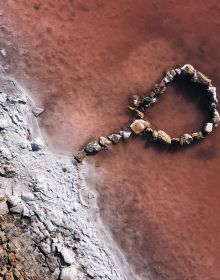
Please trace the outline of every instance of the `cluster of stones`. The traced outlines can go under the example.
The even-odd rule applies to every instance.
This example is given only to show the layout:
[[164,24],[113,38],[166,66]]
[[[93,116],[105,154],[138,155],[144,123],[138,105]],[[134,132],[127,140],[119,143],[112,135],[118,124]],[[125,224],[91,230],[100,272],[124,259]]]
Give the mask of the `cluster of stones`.
[[[118,133],[110,135],[106,138],[102,136],[97,140],[91,142],[86,146],[84,150],[78,152],[75,156],[76,160],[80,162],[88,155],[96,154],[98,152],[102,150],[106,150],[111,143],[116,144],[122,139],[127,140],[132,135],[138,135],[145,134],[155,141],[165,144],[170,145],[174,144],[187,145],[195,141],[201,140],[211,133],[214,127],[217,127],[220,120],[219,113],[217,109],[217,104],[218,102],[216,92],[216,88],[211,84],[211,80],[203,74],[195,69],[192,65],[187,64],[180,68],[177,68],[167,72],[161,82],[156,84],[148,96],[146,96],[141,100],[138,96],[134,95],[132,98],[132,106],[127,107],[135,114],[135,120],[130,125],[128,131],[121,131]],[[159,96],[165,93],[168,84],[172,82],[176,76],[189,78],[194,83],[201,85],[206,90],[208,103],[207,109],[211,112],[211,119],[203,126],[202,130],[197,132],[184,134],[180,137],[173,138],[165,132],[161,130],[154,130],[148,121],[143,120],[146,109],[156,102]]]

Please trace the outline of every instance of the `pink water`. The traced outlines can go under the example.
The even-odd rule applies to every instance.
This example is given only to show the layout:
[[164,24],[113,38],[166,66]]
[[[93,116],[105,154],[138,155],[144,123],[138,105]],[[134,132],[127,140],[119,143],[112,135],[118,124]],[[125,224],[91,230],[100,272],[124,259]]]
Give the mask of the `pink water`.
[[[219,88],[220,37],[218,35],[220,24],[220,1],[181,1],[121,0],[115,1],[105,0],[71,1],[9,0],[1,3],[2,15],[0,19],[0,48],[5,48],[8,56],[0,58],[5,71],[17,78],[22,85],[46,110],[40,121],[50,148],[57,152],[70,154],[88,141],[100,135],[105,135],[127,124],[128,114],[126,109],[128,97],[133,94],[140,94],[149,89],[161,76],[164,70],[179,64],[190,63],[212,78],[214,84]],[[168,150],[139,139],[132,140],[128,143],[115,146],[112,150],[89,159],[101,176],[97,177],[95,186],[99,193],[99,202],[102,218],[111,230],[116,241],[126,256],[130,264],[142,279],[163,280],[220,280],[220,199],[219,182],[220,178],[219,165],[220,132],[217,130],[200,144],[179,150]],[[154,107],[150,108],[146,117],[159,128],[167,130],[173,135],[199,128],[205,117],[203,103],[194,89],[179,85],[179,87],[170,87],[167,92]]]

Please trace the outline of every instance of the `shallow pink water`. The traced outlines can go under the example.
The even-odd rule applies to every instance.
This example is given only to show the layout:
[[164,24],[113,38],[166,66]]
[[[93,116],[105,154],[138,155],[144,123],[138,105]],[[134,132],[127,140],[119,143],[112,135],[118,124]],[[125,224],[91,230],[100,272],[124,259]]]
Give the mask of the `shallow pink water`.
[[[13,75],[34,98],[46,108],[45,114],[41,118],[41,123],[50,148],[67,154],[71,153],[90,140],[118,129],[127,124],[129,116],[127,111],[128,97],[133,94],[141,94],[152,87],[166,69],[181,64],[190,63],[212,78],[214,85],[219,86],[220,38],[218,34],[220,22],[219,17],[220,5],[219,1],[169,1],[119,0],[59,1],[9,0],[1,4],[3,13],[0,17],[0,48],[6,48],[7,58],[0,57],[2,65],[9,68],[4,71]],[[220,280],[220,220],[219,163],[220,133],[217,129],[212,135],[198,145],[175,151],[165,149],[138,139],[116,146],[110,151],[89,159],[94,164],[101,175],[96,180],[102,217],[113,233],[115,239],[122,249],[131,265],[143,279],[164,280]],[[154,107],[150,108],[146,115],[152,123],[174,135],[199,128],[204,117],[203,105],[197,102],[197,94],[190,91],[196,98],[190,99],[183,86],[179,88],[170,87],[167,92]]]

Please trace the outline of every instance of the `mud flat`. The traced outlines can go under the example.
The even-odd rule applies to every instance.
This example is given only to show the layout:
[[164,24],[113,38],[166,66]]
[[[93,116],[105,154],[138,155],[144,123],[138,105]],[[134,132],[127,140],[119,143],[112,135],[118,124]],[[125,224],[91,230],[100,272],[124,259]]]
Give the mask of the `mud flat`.
[[104,228],[99,217],[99,211],[96,201],[96,192],[88,188],[80,176],[80,171],[79,167],[72,157],[62,156],[51,153],[46,147],[38,127],[37,116],[42,113],[42,109],[34,107],[33,103],[18,85],[12,79],[1,76],[0,81],[0,156],[1,160],[0,171],[0,273],[0,279],[109,279],[127,279],[118,262],[122,263],[128,274],[133,275],[126,266],[126,262],[118,251],[118,258],[111,250],[117,251],[113,241]]

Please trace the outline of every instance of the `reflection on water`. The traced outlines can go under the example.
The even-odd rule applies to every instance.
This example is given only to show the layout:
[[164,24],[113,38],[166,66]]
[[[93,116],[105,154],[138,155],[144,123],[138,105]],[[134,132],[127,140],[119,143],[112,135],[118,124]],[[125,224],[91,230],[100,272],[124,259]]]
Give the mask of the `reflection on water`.
[[[220,1],[169,1],[133,0],[104,1],[100,0],[76,1],[7,0],[2,3],[1,9],[0,48],[6,50],[6,56],[1,54],[0,59],[5,71],[14,76],[47,110],[40,120],[51,149],[69,154],[88,141],[101,135],[105,135],[127,124],[128,114],[126,109],[128,97],[132,94],[140,94],[148,90],[158,80],[165,69],[181,64],[190,63],[212,78],[214,86],[220,86],[219,71],[220,54],[219,50],[220,40],[218,33],[220,23],[219,19]],[[128,143],[115,146],[111,151],[101,153],[96,157],[90,159],[101,175],[95,182],[98,191],[102,218],[111,229],[117,242],[125,253],[130,263],[143,279],[162,280],[220,280],[220,220],[219,163],[220,133],[217,129],[212,135],[198,145],[176,151],[168,150],[139,139],[134,139]],[[147,112],[146,117],[159,128],[164,129],[173,135],[199,128],[204,118],[203,102],[198,98],[196,89],[186,89],[183,84],[176,87],[169,87],[167,94],[160,98],[159,102]]]

